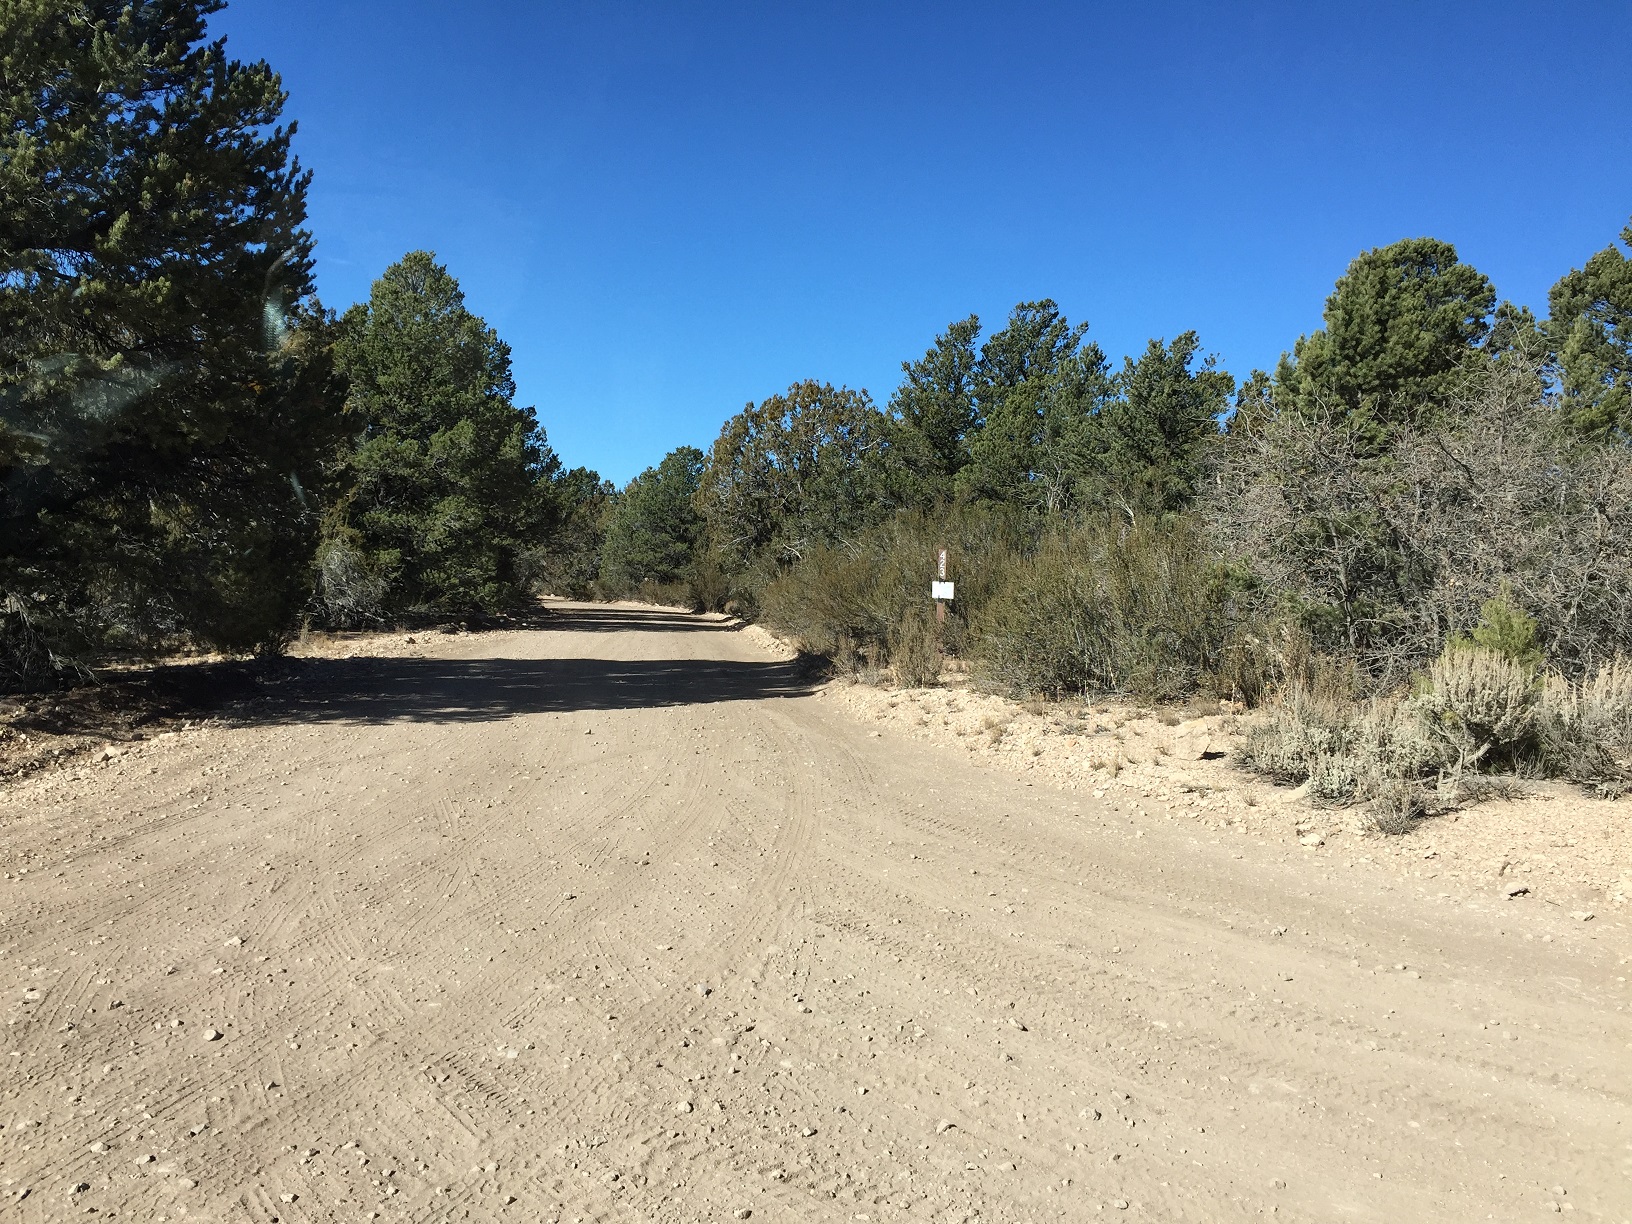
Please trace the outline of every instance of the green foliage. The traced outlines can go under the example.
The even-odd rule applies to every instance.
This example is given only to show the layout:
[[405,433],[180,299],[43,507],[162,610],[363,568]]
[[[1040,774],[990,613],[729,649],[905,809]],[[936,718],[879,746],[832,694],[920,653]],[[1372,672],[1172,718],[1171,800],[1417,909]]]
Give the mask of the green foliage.
[[517,569],[529,588],[547,593],[578,598],[590,597],[598,585],[606,525],[617,499],[615,487],[591,469],[580,467],[554,473],[543,488],[546,523],[542,541],[521,553]]
[[1005,328],[986,340],[974,373],[974,394],[980,425],[968,440],[968,462],[957,472],[954,487],[960,498],[1026,505],[1046,511],[1062,511],[1081,498],[1083,482],[1091,477],[1097,445],[1094,434],[1095,415],[1113,391],[1107,361],[1097,344],[1082,344],[1087,325],[1070,326],[1054,302],[1046,300],[1016,305]]
[[354,536],[367,570],[385,583],[388,610],[495,611],[515,602],[525,588],[519,557],[539,540],[550,510],[547,481],[560,469],[531,410],[514,406],[509,349],[481,319],[467,310],[457,281],[425,251],[410,252],[375,282],[368,302],[353,307],[342,319],[338,356],[352,386],[347,409],[359,436],[344,468],[348,486],[337,516]]
[[929,584],[936,572],[937,551],[944,546],[957,592],[938,640],[951,655],[967,651],[968,625],[1003,588],[1010,572],[1029,545],[1030,530],[1022,513],[1015,508],[965,505],[933,511],[904,511],[865,531],[844,545],[820,547],[767,583],[761,595],[761,615],[768,624],[800,640],[809,651],[830,656],[869,648],[884,660],[903,642],[902,630],[917,612],[930,608]]
[[671,451],[655,468],[649,468],[631,481],[614,503],[608,517],[602,549],[601,578],[610,589],[629,588],[644,582],[677,583],[689,574],[704,524],[695,503],[705,461],[704,453],[690,446]]
[[[1589,258],[1584,268],[1569,271],[1550,289],[1548,334],[1556,348],[1566,411],[1575,430],[1598,437],[1619,434],[1623,439],[1632,434],[1632,261],[1613,244]],[[1632,221],[1620,232],[1622,242],[1632,249],[1632,225]]]
[[890,511],[881,496],[885,487],[883,452],[889,424],[867,394],[808,380],[745,410],[727,421],[711,450],[697,497],[714,547],[733,568],[744,569],[762,558],[779,564],[851,536]]
[[915,441],[922,460],[914,466],[926,486],[922,496],[928,502],[948,495],[952,478],[969,461],[968,438],[981,422],[975,395],[975,377],[979,360],[975,344],[981,327],[977,316],[973,315],[949,325],[920,360],[901,364],[905,378],[890,400],[889,411],[902,425],[904,437],[896,444],[907,448]]
[[147,647],[182,635],[230,650],[277,646],[307,589],[339,397],[331,363],[329,323],[311,299],[311,239],[304,228],[307,178],[289,152],[292,127],[277,127],[286,96],[270,67],[229,60],[223,41],[204,42],[209,0],[158,0],[132,5],[101,0],[74,5],[18,0],[0,8],[0,486],[0,616],[11,621],[0,640],[36,643],[21,654],[0,646],[0,684],[41,684],[67,651]]
[[1045,539],[1034,556],[1016,568],[1004,593],[983,610],[975,626],[976,656],[989,679],[1016,696],[1128,692],[1150,700],[1176,700],[1214,681],[1237,631],[1232,578],[1214,559],[1204,533],[1186,519],[1177,518],[1163,524],[1096,522]]
[[1482,605],[1480,621],[1467,637],[1453,637],[1446,644],[1450,650],[1483,649],[1507,659],[1522,669],[1534,673],[1545,661],[1539,639],[1537,621],[1513,603],[1511,588],[1505,584],[1498,593]]
[[1209,355],[1196,370],[1190,369],[1200,345],[1196,332],[1183,332],[1170,346],[1153,339],[1137,362],[1127,358],[1118,382],[1119,396],[1106,405],[1100,419],[1102,500],[1131,514],[1175,512],[1188,506],[1196,492],[1207,447],[1219,434],[1218,418],[1225,410],[1235,382],[1228,374],[1215,369],[1215,359]]
[[1420,237],[1364,252],[1353,261],[1327,301],[1323,315],[1325,327],[1299,339],[1290,358],[1283,358],[1275,380],[1284,401],[1306,412],[1322,409],[1362,414],[1384,432],[1398,424],[1425,421],[1446,405],[1458,388],[1461,371],[1488,332],[1496,295],[1488,279],[1471,266],[1460,263],[1451,244]]

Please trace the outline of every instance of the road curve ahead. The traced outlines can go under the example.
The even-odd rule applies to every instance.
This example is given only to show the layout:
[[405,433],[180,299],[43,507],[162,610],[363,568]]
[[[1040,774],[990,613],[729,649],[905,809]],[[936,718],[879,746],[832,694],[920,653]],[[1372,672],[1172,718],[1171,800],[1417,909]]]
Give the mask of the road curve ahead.
[[1624,927],[1485,898],[1442,899],[1375,871],[1346,873],[1272,846],[1024,781],[862,725],[724,621],[634,606],[557,605],[545,629],[430,638],[406,656],[307,660],[228,720],[139,745],[116,760],[19,782],[0,795],[0,978],[5,988],[0,1185],[14,1219],[792,1221],[1294,1220],[1510,1222],[1568,1210],[1576,1220],[1632,1220],[1632,1056]]

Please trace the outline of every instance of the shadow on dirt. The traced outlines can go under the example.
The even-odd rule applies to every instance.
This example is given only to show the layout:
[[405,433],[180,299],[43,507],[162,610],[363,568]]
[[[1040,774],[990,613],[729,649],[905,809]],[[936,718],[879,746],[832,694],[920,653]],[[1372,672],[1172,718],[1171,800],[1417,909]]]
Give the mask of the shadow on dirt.
[[[649,708],[769,699],[809,694],[821,676],[818,660],[746,662],[711,659],[624,660],[599,658],[533,659],[497,658],[457,659],[366,657],[340,659],[311,658],[288,660],[264,680],[257,699],[236,704],[227,717],[240,722],[335,722],[350,723],[487,721],[537,713]],[[661,608],[555,603],[532,622],[533,627],[561,633],[731,633],[739,624]]]
[[[491,721],[529,713],[648,708],[807,695],[821,679],[822,663],[812,658],[760,663],[689,659],[631,661],[608,659],[439,659],[367,657],[160,662],[104,676],[103,682],[59,693],[0,697],[0,777],[68,760],[107,741],[140,739],[187,718],[220,717],[239,724],[433,722]],[[556,603],[525,615],[484,622],[477,630],[530,628],[569,633],[649,632],[734,633],[740,625],[666,609]],[[464,633],[472,626],[447,626],[443,631]],[[439,636],[435,628],[421,631],[432,642]]]
[[350,723],[487,721],[534,713],[650,708],[799,696],[812,692],[814,677],[800,661],[757,663],[708,660],[354,658],[297,660],[284,678],[267,683],[263,696],[228,713],[235,722],[343,722]]
[[614,632],[671,631],[726,633],[737,631],[741,626],[736,622],[712,619],[699,615],[671,609],[651,607],[619,607],[578,604],[552,604],[547,607],[548,617],[538,620],[533,627],[583,632]]

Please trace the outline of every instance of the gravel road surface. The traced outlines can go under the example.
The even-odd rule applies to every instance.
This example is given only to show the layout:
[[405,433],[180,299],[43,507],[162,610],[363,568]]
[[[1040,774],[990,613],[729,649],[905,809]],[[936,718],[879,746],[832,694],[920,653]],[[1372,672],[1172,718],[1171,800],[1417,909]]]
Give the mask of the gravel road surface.
[[1295,856],[1009,775],[858,721],[791,663],[726,621],[634,606],[556,605],[547,629],[424,638],[400,655],[308,659],[228,718],[133,746],[106,762],[31,776],[0,793],[1,1190],[7,1219],[766,1221],[1320,1220],[1325,1221],[1632,1220],[1632,1035],[1625,926],[1513,903],[1449,904],[1366,880],[1313,881]]

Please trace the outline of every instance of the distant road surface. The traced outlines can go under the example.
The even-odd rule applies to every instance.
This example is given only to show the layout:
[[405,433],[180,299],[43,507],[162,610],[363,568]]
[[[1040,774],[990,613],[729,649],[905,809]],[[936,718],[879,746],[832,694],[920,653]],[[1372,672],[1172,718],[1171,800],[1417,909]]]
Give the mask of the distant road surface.
[[9,1219],[687,1221],[1429,1221],[1632,1220],[1632,1034],[1625,927],[1501,901],[1465,905],[1312,872],[1293,850],[1144,817],[1092,795],[1045,788],[855,722],[799,673],[720,620],[631,606],[558,605],[546,629],[422,638],[407,657],[309,659],[227,720],[140,745],[112,762],[19,781],[0,794],[1,1186]]

